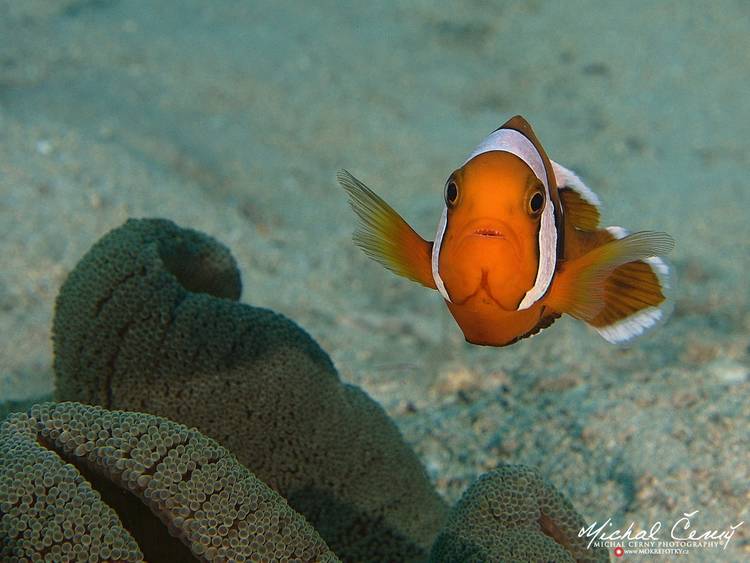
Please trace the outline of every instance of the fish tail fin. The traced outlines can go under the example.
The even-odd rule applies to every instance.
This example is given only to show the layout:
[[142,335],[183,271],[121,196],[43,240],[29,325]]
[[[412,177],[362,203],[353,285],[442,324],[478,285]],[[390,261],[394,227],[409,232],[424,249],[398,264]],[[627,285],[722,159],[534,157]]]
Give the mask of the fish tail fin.
[[431,261],[432,243],[424,240],[410,227],[402,217],[381,198],[346,170],[340,170],[337,174],[337,180],[349,196],[349,203],[361,221],[353,237],[354,242],[370,257],[398,275],[405,277],[432,289],[436,289],[431,270]]
[[670,252],[674,246],[674,240],[666,233],[644,231],[631,234],[618,227],[609,227],[609,240],[581,256],[562,265],[550,291],[548,304],[556,311],[569,314],[588,323],[605,339],[613,343],[625,343],[655,327],[668,316],[670,304],[667,298],[667,291],[670,286],[670,269],[666,262],[660,257]]

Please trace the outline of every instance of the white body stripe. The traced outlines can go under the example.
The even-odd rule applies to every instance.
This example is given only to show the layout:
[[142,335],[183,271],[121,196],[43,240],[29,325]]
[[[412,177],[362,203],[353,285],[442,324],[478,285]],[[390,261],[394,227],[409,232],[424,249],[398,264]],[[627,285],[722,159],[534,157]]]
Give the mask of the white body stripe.
[[[546,203],[542,213],[538,244],[539,248],[539,262],[534,286],[525,295],[517,309],[521,310],[529,308],[545,294],[552,280],[556,267],[557,245],[557,232],[555,224],[554,210],[544,162],[539,152],[530,140],[520,132],[512,129],[499,129],[491,134],[478,146],[473,150],[464,163],[481,154],[492,151],[504,151],[515,155],[527,164],[544,186],[546,194]],[[432,252],[432,267],[433,279],[444,298],[450,301],[439,271],[439,256],[443,238],[447,225],[447,207],[441,219]]]

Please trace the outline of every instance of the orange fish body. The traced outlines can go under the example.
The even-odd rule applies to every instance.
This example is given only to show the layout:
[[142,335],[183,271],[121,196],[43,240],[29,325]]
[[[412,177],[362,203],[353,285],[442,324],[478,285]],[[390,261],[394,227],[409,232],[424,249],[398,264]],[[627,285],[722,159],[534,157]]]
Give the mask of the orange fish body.
[[598,198],[575,174],[550,160],[527,122],[518,115],[489,135],[447,179],[444,196],[445,205],[433,244],[423,239],[387,204],[358,180],[342,170],[338,179],[349,194],[352,206],[362,223],[354,238],[367,254],[395,272],[439,291],[469,343],[503,347],[548,327],[562,314],[569,314],[588,323],[610,342],[625,342],[647,331],[665,316],[669,268],[659,255],[667,253],[674,243],[665,233],[645,232],[628,235],[621,227],[599,228]]

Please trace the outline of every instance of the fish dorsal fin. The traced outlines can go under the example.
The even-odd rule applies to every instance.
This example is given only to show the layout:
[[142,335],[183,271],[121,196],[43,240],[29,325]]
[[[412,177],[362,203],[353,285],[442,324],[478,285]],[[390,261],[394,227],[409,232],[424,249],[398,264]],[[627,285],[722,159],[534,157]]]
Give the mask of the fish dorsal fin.
[[568,187],[558,188],[566,219],[576,228],[585,231],[594,231],[598,228],[600,217],[599,209],[584,199],[580,192]]
[[574,227],[586,231],[593,231],[599,226],[601,204],[597,195],[572,171],[552,161],[552,165],[554,172],[560,197],[566,220],[571,222]]

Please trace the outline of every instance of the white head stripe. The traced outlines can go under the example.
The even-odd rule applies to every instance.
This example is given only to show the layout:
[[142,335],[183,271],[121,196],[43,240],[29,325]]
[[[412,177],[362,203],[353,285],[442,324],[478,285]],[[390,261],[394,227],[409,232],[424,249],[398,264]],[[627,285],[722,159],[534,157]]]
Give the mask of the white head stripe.
[[439,260],[440,250],[447,224],[447,207],[444,208],[438,227],[432,251],[431,264],[433,279],[439,291],[445,300],[451,302],[450,298],[441,277],[439,273]]
[[[544,186],[546,194],[546,204],[542,213],[538,244],[539,248],[539,262],[534,286],[527,292],[518,307],[518,311],[529,308],[545,294],[552,280],[556,267],[557,245],[557,232],[555,224],[554,210],[544,162],[539,152],[532,142],[523,134],[513,129],[498,129],[492,133],[469,155],[464,164],[480,154],[492,151],[503,151],[513,154],[525,162],[531,169]],[[439,251],[440,246],[437,239],[433,249],[433,277],[438,281],[439,275],[436,271],[436,262],[435,253]],[[445,217],[441,222],[443,233],[445,229]]]
[[502,151],[511,153],[523,160],[532,170],[539,180],[548,188],[547,175],[543,160],[537,149],[529,139],[521,133],[512,129],[499,129],[492,133],[474,149],[464,162],[464,165],[475,157],[481,154],[492,151]]

